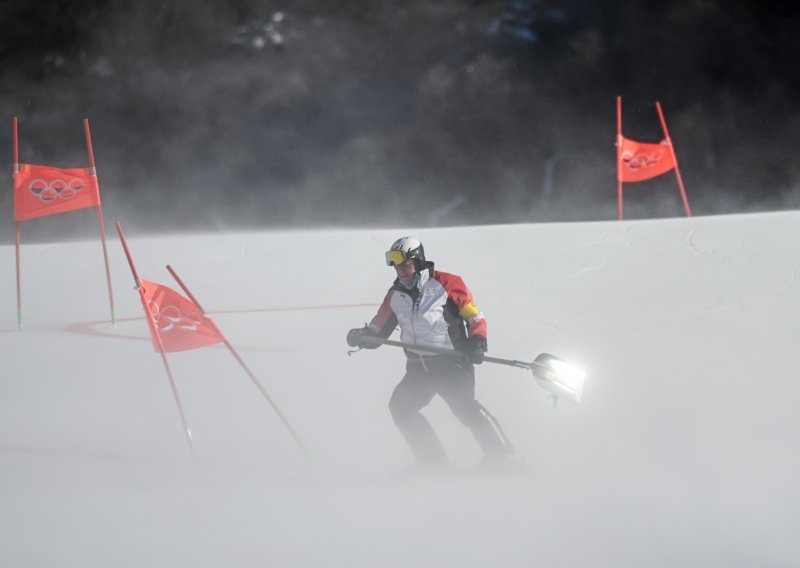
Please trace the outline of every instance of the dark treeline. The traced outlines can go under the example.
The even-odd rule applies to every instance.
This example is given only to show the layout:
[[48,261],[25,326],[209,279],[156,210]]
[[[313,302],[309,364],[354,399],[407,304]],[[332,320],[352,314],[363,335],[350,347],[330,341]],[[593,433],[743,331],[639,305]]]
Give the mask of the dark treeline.
[[[655,142],[662,136],[653,102],[662,102],[695,214],[707,214],[797,208],[800,140],[799,9],[789,3],[676,0],[653,4],[629,0],[412,0],[402,3],[320,0],[183,2],[100,0],[36,2],[9,0],[0,5],[0,70],[5,88],[0,95],[7,135],[0,137],[0,153],[11,168],[11,117],[20,117],[21,161],[69,166],[86,164],[82,118],[90,118],[106,212],[152,229],[243,227],[413,225],[614,219],[615,215],[615,96],[623,95],[625,135]],[[682,215],[673,176],[628,188],[626,210],[630,219]],[[11,180],[0,200],[7,221],[0,223],[3,241],[10,236]]]

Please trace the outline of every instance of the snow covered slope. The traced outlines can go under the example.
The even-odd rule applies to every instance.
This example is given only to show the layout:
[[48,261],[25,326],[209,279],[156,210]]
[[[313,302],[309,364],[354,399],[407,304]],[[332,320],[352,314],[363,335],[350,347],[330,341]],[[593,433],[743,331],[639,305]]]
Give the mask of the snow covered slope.
[[[800,521],[798,380],[800,212],[636,222],[498,226],[398,231],[381,230],[191,235],[150,238],[127,234],[141,277],[176,287],[163,266],[171,264],[220,325],[310,448],[314,463],[307,462],[263,398],[223,346],[169,355],[198,454],[192,462],[161,359],[153,352],[132,279],[116,236],[109,243],[119,323],[111,328],[99,242],[23,246],[24,332],[16,331],[13,247],[0,247],[0,461],[0,565],[77,567],[274,566],[797,566],[800,559],[795,529]],[[382,254],[395,238],[410,233],[421,238],[438,269],[462,274],[490,323],[490,355],[529,360],[546,351],[581,364],[588,372],[582,405],[555,407],[525,371],[486,364],[478,368],[478,399],[498,417],[531,473],[509,477],[456,476],[405,482],[386,479],[411,458],[385,407],[403,371],[403,352],[389,347],[347,355],[346,331],[370,319],[394,277]],[[481,458],[469,434],[437,399],[426,411],[457,467],[467,469]]]

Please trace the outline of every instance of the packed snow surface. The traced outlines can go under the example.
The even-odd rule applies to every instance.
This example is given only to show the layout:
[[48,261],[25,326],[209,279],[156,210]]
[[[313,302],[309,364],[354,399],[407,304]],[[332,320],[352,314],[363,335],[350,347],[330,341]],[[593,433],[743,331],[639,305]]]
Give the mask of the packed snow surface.
[[[118,239],[109,233],[109,250],[118,322],[112,328],[100,241],[26,245],[21,250],[24,330],[16,330],[14,246],[0,247],[0,369],[0,566],[117,567],[291,567],[782,566],[799,566],[800,487],[798,346],[800,342],[800,212],[653,221],[494,226],[438,229],[267,232],[152,236],[129,231],[127,237],[141,277],[177,288],[164,266],[170,263],[215,320],[308,446],[312,460],[306,459],[262,395],[223,345],[167,355],[196,448],[193,460],[164,367],[152,346],[134,283]],[[438,398],[425,410],[451,456],[453,473],[428,477],[397,476],[411,457],[387,410],[388,398],[403,373],[404,353],[392,346],[347,355],[346,332],[370,319],[394,277],[382,254],[403,233],[419,236],[438,269],[463,275],[488,321],[490,355],[530,361],[544,351],[577,363],[588,372],[581,404],[556,406],[525,370],[488,364],[478,367],[478,398],[499,420],[528,468],[523,473],[487,475],[470,472],[481,456],[469,433]]]

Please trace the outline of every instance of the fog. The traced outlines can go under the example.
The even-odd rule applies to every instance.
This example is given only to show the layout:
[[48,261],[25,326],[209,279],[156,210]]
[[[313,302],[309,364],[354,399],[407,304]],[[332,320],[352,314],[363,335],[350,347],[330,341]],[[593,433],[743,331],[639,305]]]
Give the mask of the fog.
[[[172,265],[233,343],[308,446],[308,461],[254,386],[223,346],[168,355],[196,448],[193,461],[160,357],[153,351],[128,266],[116,236],[109,242],[118,324],[111,327],[100,245],[97,239],[22,246],[24,331],[15,330],[13,247],[1,246],[0,313],[0,564],[7,566],[400,566],[754,566],[794,566],[800,558],[793,527],[799,522],[796,359],[799,249],[796,212],[665,220],[365,230],[225,232],[154,235],[124,225],[141,277],[174,286],[164,266]],[[407,232],[420,237],[439,269],[462,274],[488,320],[490,355],[528,360],[545,351],[584,366],[588,373],[581,405],[554,404],[525,371],[486,363],[478,368],[477,398],[498,418],[528,469],[515,475],[486,475],[472,471],[481,455],[470,435],[438,398],[424,411],[442,438],[454,471],[436,478],[395,476],[412,459],[387,410],[388,398],[403,372],[403,352],[390,347],[347,355],[345,332],[371,318],[394,275],[382,262],[387,244]],[[78,221],[85,211],[60,216]]]
[[[4,8],[0,74],[7,88],[0,94],[7,134],[0,137],[0,152],[11,166],[10,118],[19,116],[21,160],[63,166],[86,165],[81,119],[90,118],[103,199],[109,214],[149,231],[414,226],[608,220],[615,218],[615,96],[622,95],[625,136],[657,142],[662,136],[653,102],[661,100],[694,213],[701,215],[782,210],[800,208],[795,155],[798,143],[796,8],[744,1],[731,6],[675,0],[647,9],[638,2],[463,1],[407,2],[402,7],[358,1],[339,2],[335,7],[316,0],[174,4],[145,0],[133,4],[111,0],[103,2],[8,3]],[[632,186],[627,196],[626,216],[633,219],[681,216],[682,209],[672,175]],[[46,241],[57,236],[90,237],[89,229],[57,221],[26,230],[28,239]],[[0,242],[13,240],[11,223],[0,223]],[[11,191],[0,197],[1,210],[11,211]]]

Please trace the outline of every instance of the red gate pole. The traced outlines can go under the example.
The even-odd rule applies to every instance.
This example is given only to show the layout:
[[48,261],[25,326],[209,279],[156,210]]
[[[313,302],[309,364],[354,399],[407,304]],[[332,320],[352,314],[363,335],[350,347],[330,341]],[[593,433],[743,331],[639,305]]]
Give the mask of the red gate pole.
[[115,308],[108,253],[104,220],[99,189],[99,181],[97,181],[96,167],[94,157],[88,119],[84,119],[84,123],[85,133],[90,164],[89,173],[96,179],[98,186],[98,202],[97,207],[101,236],[103,255],[105,264],[106,276],[110,306],[112,327],[116,326],[116,319]]
[[[15,254],[17,298],[17,320],[18,330],[22,330],[23,325],[22,320],[22,306],[21,287],[20,264],[20,224],[16,219],[15,213]],[[12,179],[15,178],[19,171],[18,131],[18,122],[17,117],[13,117],[13,170]],[[16,193],[16,185],[14,182],[14,192]],[[16,195],[14,195],[14,202],[16,203]]]
[[23,326],[22,319],[22,307],[21,288],[20,265],[20,223],[15,221],[15,237],[16,259],[16,275],[17,297],[17,316],[18,330],[22,330]]
[[175,382],[157,328],[147,304],[140,278],[134,264],[123,233],[120,223],[116,222],[116,228],[130,267],[138,290],[150,332],[158,347],[170,384],[190,450],[193,459],[195,459],[195,453],[190,430],[185,415]]
[[657,100],[656,107],[661,123],[664,135],[675,166],[675,172],[685,212],[688,217],[692,217],[691,211],[679,169],[678,162],[671,139],[669,135],[665,119],[659,102]]
[[222,341],[245,371],[251,380],[272,407],[297,444],[303,451],[307,458],[311,459],[308,450],[292,426],[263,386],[219,328],[214,320],[209,316],[188,288],[170,265],[166,265],[167,269],[188,297],[203,314],[203,315],[211,324]]
[[623,143],[622,136],[622,131],[621,96],[617,96],[617,140],[616,144],[617,148],[617,164],[616,164],[618,192],[618,220],[623,220],[623,187],[621,167],[621,156]]

